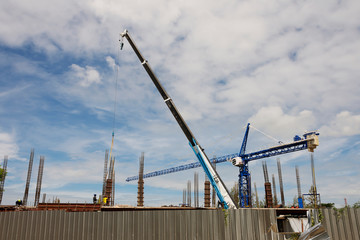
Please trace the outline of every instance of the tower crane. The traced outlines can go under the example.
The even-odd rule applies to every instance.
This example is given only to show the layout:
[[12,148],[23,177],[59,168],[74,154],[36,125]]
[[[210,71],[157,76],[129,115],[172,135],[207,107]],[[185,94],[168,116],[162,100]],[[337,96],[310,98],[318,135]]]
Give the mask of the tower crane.
[[[208,177],[213,187],[216,191],[219,200],[225,209],[232,208],[237,208],[228,190],[220,177],[212,165],[210,161],[204,151],[204,150],[196,139],[195,137],[177,109],[174,103],[159,81],[154,73],[151,68],[147,60],[145,60],[132,39],[126,29],[121,35],[122,39],[125,37],[129,43],[154,84],[177,122],[185,135],[188,141],[190,146],[197,157],[200,163]],[[121,42],[121,49],[123,45],[123,42]]]
[[[313,152],[315,148],[319,145],[318,137],[319,133],[315,131],[305,133],[302,137],[296,135],[293,142],[289,143],[280,143],[279,145],[269,148],[245,154],[250,127],[250,123],[248,123],[240,150],[240,152],[211,159],[211,162],[220,163],[225,162],[230,160],[234,166],[239,167],[239,204],[241,208],[250,207],[251,195],[251,184],[250,175],[248,167],[248,163],[251,161],[298,151],[307,149],[308,151]],[[194,162],[192,163],[178,166],[144,174],[143,178],[153,177],[195,168],[200,167],[199,162]],[[127,177],[126,181],[131,181],[138,180],[138,176]]]
[[307,149],[309,152],[313,152],[315,148],[319,145],[318,133],[315,131],[308,132],[304,134],[302,139],[300,136],[296,135],[293,142],[285,144],[280,142],[280,145],[272,147],[267,149],[254,152],[250,153],[245,153],[249,131],[250,123],[248,123],[247,127],[241,148],[238,156],[232,159],[232,165],[239,167],[239,199],[241,207],[251,207],[251,182],[250,173],[248,167],[248,162],[264,158],[288,153]]

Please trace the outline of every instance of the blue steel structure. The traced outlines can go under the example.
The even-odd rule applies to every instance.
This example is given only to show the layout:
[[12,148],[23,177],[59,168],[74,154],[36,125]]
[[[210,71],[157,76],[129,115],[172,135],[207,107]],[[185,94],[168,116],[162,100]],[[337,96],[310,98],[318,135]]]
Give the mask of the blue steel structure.
[[[173,167],[157,171],[154,171],[143,175],[143,178],[147,178],[154,177],[171,173],[187,170],[189,169],[201,167],[201,166],[200,162],[193,162],[193,163],[181,165],[176,167]],[[215,158],[210,159],[211,162],[214,163],[220,163],[228,161],[238,156],[238,153],[233,153],[235,154],[231,154]],[[126,182],[138,180],[139,178],[139,176],[137,175],[135,176],[134,176],[126,178]]]
[[[239,153],[231,154],[211,159],[211,162],[219,163],[226,162],[231,158],[232,164],[239,167],[239,204],[241,208],[251,207],[251,179],[248,164],[251,161],[260,159],[308,149],[311,153],[318,145],[318,137],[319,133],[315,132],[309,132],[304,134],[302,138],[297,135],[294,138],[294,142],[283,144],[266,149],[250,153],[245,153],[246,149],[248,136],[250,128],[250,124],[248,122],[241,148]],[[144,178],[153,177],[181,171],[199,167],[201,166],[199,162],[192,163],[148,173],[144,175]],[[138,180],[138,176],[133,176],[126,179],[127,182],[131,181]]]
[[250,153],[245,153],[248,135],[249,133],[250,123],[248,123],[240,152],[238,157],[233,158],[232,164],[239,167],[239,204],[241,208],[251,207],[251,178],[250,173],[248,167],[248,163],[251,161],[260,159],[289,153],[293,152],[308,149],[311,153],[318,145],[318,137],[319,133],[315,132],[309,132],[304,134],[302,138],[297,135],[294,138],[294,142],[288,143],[287,144],[281,143],[280,145],[272,147],[267,149],[254,152]]

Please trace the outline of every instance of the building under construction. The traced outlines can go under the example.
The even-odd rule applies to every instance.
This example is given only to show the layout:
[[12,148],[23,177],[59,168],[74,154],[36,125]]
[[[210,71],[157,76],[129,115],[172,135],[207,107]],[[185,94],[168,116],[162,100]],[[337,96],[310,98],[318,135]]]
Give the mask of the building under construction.
[[[349,227],[350,233],[336,235],[340,230],[333,231],[332,210],[324,209],[305,209],[300,206],[301,189],[299,192],[299,209],[273,208],[278,204],[276,192],[275,176],[272,174],[272,188],[269,178],[266,162],[263,162],[265,197],[265,209],[253,208],[251,176],[248,162],[306,149],[312,152],[318,145],[318,132],[305,133],[303,137],[295,136],[294,141],[288,144],[280,143],[276,146],[251,153],[246,153],[246,147],[250,124],[247,126],[240,153],[209,159],[204,150],[177,109],[171,97],[166,91],[152,70],[148,62],[142,55],[127,31],[124,31],[120,36],[127,39],[182,131],[197,159],[196,163],[185,166],[172,168],[168,173],[202,166],[206,177],[204,188],[204,207],[200,209],[198,174],[194,174],[194,201],[192,201],[192,189],[191,180],[187,181],[187,187],[183,192],[183,206],[155,208],[144,207],[144,179],[151,175],[144,174],[144,153],[142,153],[139,162],[137,202],[137,207],[123,207],[115,206],[115,158],[112,154],[112,149],[105,152],[102,192],[99,202],[74,204],[70,203],[39,203],[44,167],[44,157],[40,155],[40,161],[35,196],[34,207],[20,206],[0,206],[0,239],[106,239],[286,239],[307,231],[311,232],[310,223],[308,216],[312,216],[315,224],[321,222],[317,218],[321,212],[325,217],[324,224],[315,225],[317,234],[321,234],[326,240],[327,236],[327,230],[334,239],[356,239],[360,237],[357,226],[358,212],[349,210],[348,214],[349,218],[341,216],[343,225]],[[214,164],[229,161],[239,169],[238,186],[238,193],[239,201],[235,201],[230,192],[225,185]],[[34,154],[32,149],[30,156],[27,181],[23,200],[27,203],[28,188]],[[282,193],[283,185],[280,164],[278,160],[279,185]],[[318,195],[314,178],[312,193],[316,200]],[[0,186],[3,190],[5,179],[3,174]],[[300,186],[298,168],[296,172],[299,190]],[[165,170],[157,171],[158,175],[166,174]],[[215,193],[218,199],[217,209],[215,206]],[[286,204],[281,193],[282,206]],[[213,208],[209,207],[213,196]],[[258,197],[255,205],[259,206]],[[257,189],[254,183],[255,191],[257,197]],[[6,168],[5,157],[3,167]],[[319,205],[315,200],[315,207]],[[213,188],[213,194],[209,186]]]

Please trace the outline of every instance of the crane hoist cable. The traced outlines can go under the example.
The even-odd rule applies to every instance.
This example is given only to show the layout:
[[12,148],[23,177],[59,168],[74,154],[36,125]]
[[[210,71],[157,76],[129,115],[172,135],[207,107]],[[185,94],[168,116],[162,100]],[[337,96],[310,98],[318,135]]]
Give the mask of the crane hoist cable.
[[[111,160],[112,155],[112,151],[114,143],[114,134],[115,130],[116,114],[117,96],[117,87],[118,83],[119,69],[115,60],[114,67],[116,68],[115,85],[114,103],[113,118],[112,141],[110,150],[110,154],[109,159]],[[120,59],[120,51],[122,47],[122,44],[120,44],[118,50],[118,59]]]
[[265,133],[254,127],[255,126],[250,125],[250,127],[262,134],[270,139],[271,139],[280,144],[283,144],[283,142]]

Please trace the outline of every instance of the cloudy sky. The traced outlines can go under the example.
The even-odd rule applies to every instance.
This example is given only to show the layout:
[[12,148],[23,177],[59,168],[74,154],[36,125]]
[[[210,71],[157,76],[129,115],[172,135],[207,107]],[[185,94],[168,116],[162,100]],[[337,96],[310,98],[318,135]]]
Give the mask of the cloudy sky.
[[[145,151],[145,173],[196,161],[186,139],[125,39],[123,51],[119,50],[119,34],[126,28],[154,70],[208,156],[221,156],[238,152],[248,122],[266,134],[284,142],[292,141],[293,136],[311,130],[318,130],[320,134],[320,145],[315,151],[316,179],[322,202],[331,202],[343,207],[345,197],[350,205],[360,200],[360,106],[360,69],[360,2],[355,0],[275,1],[167,1],[161,0],[147,1],[80,0],[46,1],[2,0],[0,4],[0,165],[5,154],[9,157],[8,170],[2,204],[14,204],[15,200],[23,197],[30,150],[36,149],[28,203],[33,203],[40,155],[46,156],[42,189],[50,201],[57,196],[63,202],[90,202],[94,193],[101,194],[105,150],[110,148],[113,128],[115,133],[113,155],[116,159],[116,204],[136,205],[137,182],[124,182],[127,177],[137,175],[140,154]],[[204,176],[201,168],[145,179],[145,206],[176,205],[182,202],[182,190],[198,171],[202,190]],[[311,185],[310,155],[306,150],[281,156],[286,202],[291,204],[296,193],[295,165],[299,165],[302,193],[307,193]],[[251,152],[276,145],[275,141],[251,129],[247,151]],[[238,169],[229,163],[218,164],[218,172],[230,189],[238,178]],[[249,163],[253,182],[256,182],[260,198],[264,196],[262,165],[260,160]],[[269,174],[277,176],[276,157],[267,160]]]

